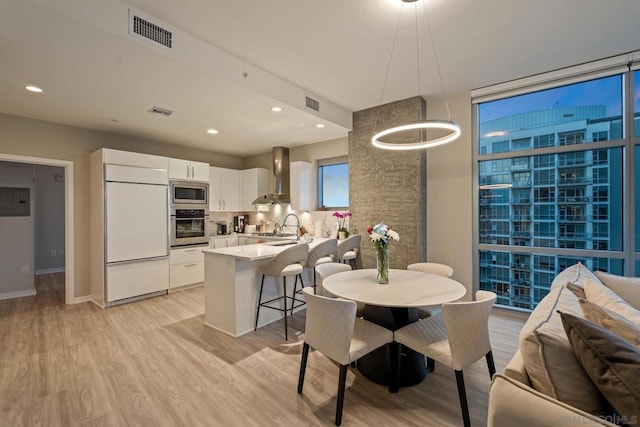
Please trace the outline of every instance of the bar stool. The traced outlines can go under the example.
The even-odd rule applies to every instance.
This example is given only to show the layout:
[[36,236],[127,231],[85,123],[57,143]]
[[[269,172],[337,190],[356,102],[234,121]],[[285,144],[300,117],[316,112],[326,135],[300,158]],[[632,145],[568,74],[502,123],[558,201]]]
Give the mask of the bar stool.
[[[333,239],[329,239],[318,244],[309,251],[307,260],[304,267],[313,269],[313,283],[314,295],[316,292],[316,288],[317,284],[316,279],[316,267],[323,264],[332,263],[337,253],[337,240]],[[302,292],[301,290],[297,292]]]
[[[277,255],[268,263],[259,269],[262,276],[254,329],[257,330],[260,308],[263,307],[284,312],[285,332],[285,340],[288,340],[287,319],[287,299],[292,300],[291,312],[295,309],[305,304],[305,300],[295,299],[295,289],[298,279],[302,282],[301,274],[303,271],[303,266],[307,259],[309,248],[308,244],[302,243],[290,246]],[[282,277],[283,287],[283,295],[266,301],[262,301],[262,296],[265,276],[274,277],[277,283],[277,277]],[[287,296],[286,281],[286,276],[296,276],[292,296]],[[280,300],[284,300],[284,308],[269,305]]]
[[361,268],[360,255],[361,239],[361,235],[355,234],[350,236],[346,239],[338,242],[337,247],[337,257],[338,262],[342,262],[347,263],[352,266],[353,269]]

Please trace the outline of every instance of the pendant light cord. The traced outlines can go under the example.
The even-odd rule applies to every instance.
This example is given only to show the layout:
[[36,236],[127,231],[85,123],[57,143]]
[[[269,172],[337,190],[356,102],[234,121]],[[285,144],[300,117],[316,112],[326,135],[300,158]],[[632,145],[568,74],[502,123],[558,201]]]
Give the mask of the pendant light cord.
[[404,7],[404,4],[401,4],[401,8],[396,27],[391,51],[390,54],[384,79],[382,91],[380,98],[379,105],[383,104],[382,103],[384,94],[390,70],[390,68],[396,43],[400,25],[402,15],[402,11]]
[[451,121],[451,116],[449,107],[444,91],[444,87],[441,73],[436,51],[434,40],[430,24],[426,7],[424,0],[422,2],[426,23],[433,52],[438,76],[441,88],[441,95],[444,101],[448,116],[448,120]]

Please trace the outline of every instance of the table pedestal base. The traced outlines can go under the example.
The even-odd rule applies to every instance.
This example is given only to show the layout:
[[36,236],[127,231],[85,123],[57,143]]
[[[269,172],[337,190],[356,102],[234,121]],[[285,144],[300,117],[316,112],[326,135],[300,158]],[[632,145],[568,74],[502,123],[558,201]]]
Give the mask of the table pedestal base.
[[[397,344],[394,342],[378,349],[360,358],[357,363],[358,370],[367,378],[379,384],[390,386],[390,392],[397,392],[398,386],[410,386],[418,384],[425,378],[427,371],[424,356],[406,347],[403,348],[400,361],[397,360]],[[418,313],[416,308],[390,308],[366,305],[363,314],[364,319],[372,322],[394,331],[418,320]],[[400,365],[398,373],[398,362]]]

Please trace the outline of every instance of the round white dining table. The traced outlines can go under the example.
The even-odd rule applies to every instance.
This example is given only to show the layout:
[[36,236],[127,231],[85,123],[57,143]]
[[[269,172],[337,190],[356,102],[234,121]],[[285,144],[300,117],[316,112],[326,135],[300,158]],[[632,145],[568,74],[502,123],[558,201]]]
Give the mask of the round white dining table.
[[[410,323],[418,321],[418,306],[435,306],[461,299],[466,293],[466,288],[458,282],[449,278],[423,272],[394,269],[389,270],[389,284],[377,284],[377,269],[361,269],[337,273],[324,279],[322,285],[325,290],[337,296],[366,304],[362,316],[368,320],[394,331]],[[357,363],[358,370],[367,378],[379,384],[388,385],[391,392],[397,392],[400,386],[410,386],[420,383],[425,377],[428,371],[425,362],[425,357],[409,348],[403,348],[400,360],[395,355],[399,353],[395,350],[396,343],[391,343],[389,349],[382,347],[360,358]]]
[[449,278],[432,274],[415,271],[395,269],[389,269],[389,284],[377,284],[377,269],[361,269],[342,272],[332,275],[323,280],[323,287],[332,294],[369,305],[388,307],[406,308],[437,305],[458,300],[466,295],[466,288],[458,282]]

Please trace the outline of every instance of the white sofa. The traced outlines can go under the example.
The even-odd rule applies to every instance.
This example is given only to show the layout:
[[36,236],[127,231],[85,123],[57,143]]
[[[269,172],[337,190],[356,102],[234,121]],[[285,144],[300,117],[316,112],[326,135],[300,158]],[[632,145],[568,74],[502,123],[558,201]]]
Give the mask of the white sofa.
[[490,387],[487,426],[492,427],[523,426],[531,427],[556,426],[615,425],[608,404],[590,379],[574,355],[557,310],[583,317],[578,298],[567,286],[570,281],[579,292],[587,279],[597,281],[613,291],[632,307],[640,308],[640,278],[624,278],[601,272],[594,273],[579,263],[566,269],[554,278],[550,293],[543,299],[532,313],[521,331],[518,350],[503,373],[495,374]]

